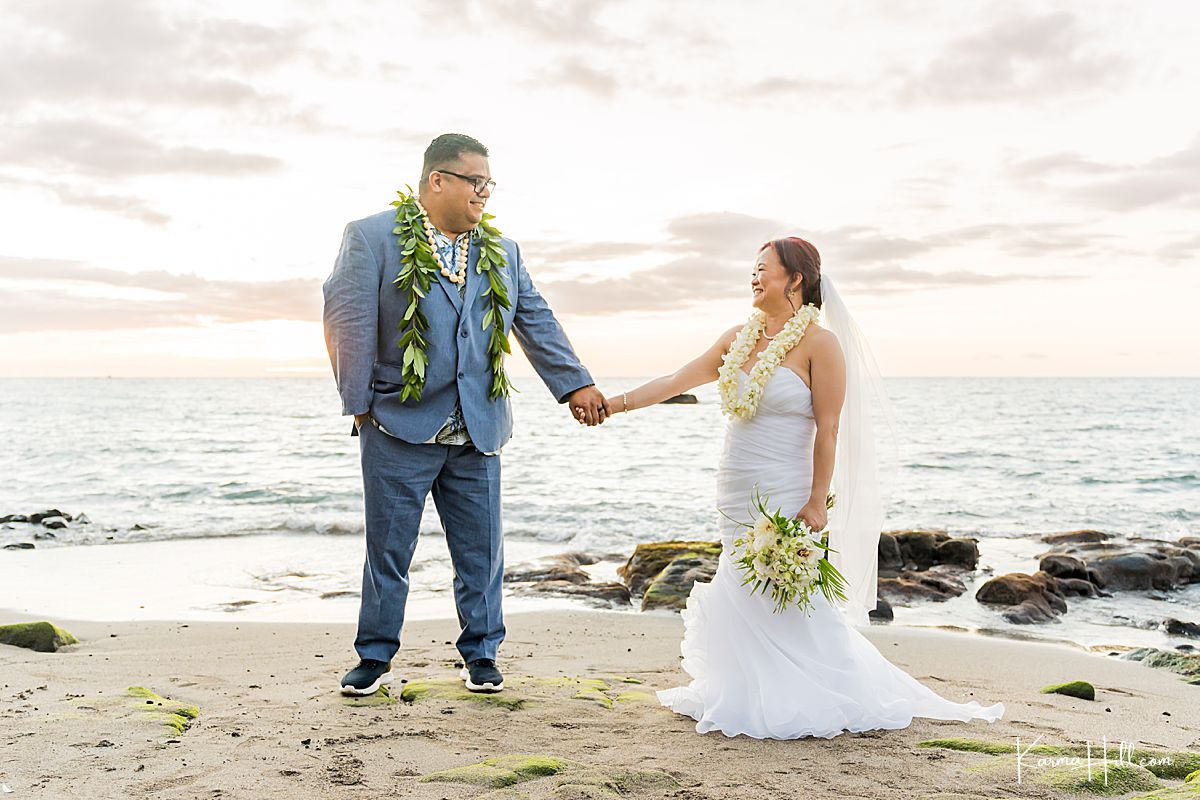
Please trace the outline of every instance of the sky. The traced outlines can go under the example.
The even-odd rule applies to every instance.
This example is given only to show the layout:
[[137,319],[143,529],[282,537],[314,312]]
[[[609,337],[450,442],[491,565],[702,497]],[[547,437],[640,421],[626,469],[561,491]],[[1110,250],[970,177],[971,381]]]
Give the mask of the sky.
[[[443,131],[469,133],[488,145],[497,189],[488,205],[594,375],[647,376],[673,371],[749,313],[749,276],[759,244],[778,235],[812,240],[887,375],[1200,376],[1200,103],[1200,5],[1190,2],[1004,2],[879,0],[875,2],[441,0],[437,2],[148,2],[144,0],[0,0],[0,376],[328,376],[321,322],[321,282],[330,271],[346,222],[386,210],[396,190],[418,182],[424,146]],[[531,372],[518,353],[509,365],[515,376]]]

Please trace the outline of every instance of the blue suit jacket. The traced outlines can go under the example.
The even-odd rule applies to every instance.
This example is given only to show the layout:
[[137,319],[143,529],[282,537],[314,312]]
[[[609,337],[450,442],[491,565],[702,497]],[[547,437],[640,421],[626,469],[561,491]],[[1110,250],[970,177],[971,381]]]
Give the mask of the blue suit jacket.
[[[424,443],[437,433],[459,400],[471,440],[481,452],[497,452],[512,436],[512,413],[508,398],[487,399],[493,378],[487,349],[489,333],[480,327],[488,306],[488,298],[480,297],[488,278],[475,272],[479,248],[470,246],[465,298],[460,298],[458,288],[442,275],[419,304],[430,326],[426,334],[428,362],[421,401],[400,402],[402,351],[397,347],[405,304],[393,281],[400,268],[400,249],[393,231],[396,213],[392,209],[347,224],[341,250],[323,289],[325,336],[344,415],[370,413],[388,432],[410,443]],[[556,399],[563,403],[571,392],[594,383],[588,371],[581,365],[554,314],[534,286],[522,262],[518,245],[505,237],[506,267],[501,271],[512,307],[501,316],[505,334],[512,330],[526,356]]]

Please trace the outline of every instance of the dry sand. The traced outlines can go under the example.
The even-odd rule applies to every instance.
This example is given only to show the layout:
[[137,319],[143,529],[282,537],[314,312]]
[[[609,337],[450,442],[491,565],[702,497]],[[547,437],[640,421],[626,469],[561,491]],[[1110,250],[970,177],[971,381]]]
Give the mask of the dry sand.
[[[677,653],[682,624],[676,616],[578,611],[511,614],[500,660],[510,687],[498,697],[525,705],[515,709],[457,694],[454,620],[412,622],[393,669],[410,683],[441,680],[451,695],[406,702],[388,698],[349,701],[337,693],[337,679],[355,663],[350,624],[53,621],[75,634],[81,642],[51,654],[0,645],[0,782],[13,791],[0,797],[91,798],[466,798],[492,791],[468,784],[423,781],[422,776],[508,754],[541,755],[580,763],[560,775],[529,780],[490,795],[494,798],[580,798],[624,796],[703,800],[709,798],[921,798],[939,795],[1061,797],[1061,792],[1016,780],[1015,770],[989,774],[969,769],[991,756],[916,746],[925,739],[956,737],[1063,745],[1122,740],[1169,749],[1200,749],[1200,689],[1167,672],[1059,645],[997,639],[944,631],[875,627],[865,632],[889,659],[952,700],[1006,703],[1006,716],[995,724],[917,720],[909,729],[842,735],[831,740],[763,741],[695,733],[693,722],[658,706],[651,693],[684,680]],[[200,716],[180,735],[146,712],[146,700],[125,696],[128,686],[143,686],[169,700],[197,706]],[[1091,680],[1099,692],[1095,702],[1038,693],[1043,685],[1075,679]],[[0,612],[0,624],[37,618]]]

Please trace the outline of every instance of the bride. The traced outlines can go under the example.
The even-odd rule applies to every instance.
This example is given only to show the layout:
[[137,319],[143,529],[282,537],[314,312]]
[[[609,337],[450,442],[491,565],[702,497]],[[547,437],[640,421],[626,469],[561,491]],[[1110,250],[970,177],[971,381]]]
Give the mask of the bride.
[[[751,281],[754,311],[746,325],[727,330],[706,352],[677,371],[607,400],[614,413],[647,407],[702,384],[718,380],[723,411],[729,418],[718,474],[718,501],[723,549],[713,582],[695,584],[684,612],[683,667],[692,679],[688,686],[657,692],[661,704],[697,720],[696,731],[781,739],[809,736],[831,738],[845,731],[904,728],[916,717],[950,720],[999,719],[1003,704],[956,703],[941,697],[889,662],[853,625],[865,624],[876,603],[877,543],[884,516],[869,403],[886,403],[870,352],[827,276],[822,278],[819,253],[810,242],[793,237],[771,241],[760,249]],[[756,490],[769,500],[769,510],[801,518],[817,532],[829,525],[830,560],[847,580],[846,599],[832,606],[818,590],[807,612],[793,606],[778,614],[769,594],[751,594],[731,554]],[[838,499],[831,512],[826,510],[826,496],[832,485]],[[816,321],[823,308],[827,328]]]

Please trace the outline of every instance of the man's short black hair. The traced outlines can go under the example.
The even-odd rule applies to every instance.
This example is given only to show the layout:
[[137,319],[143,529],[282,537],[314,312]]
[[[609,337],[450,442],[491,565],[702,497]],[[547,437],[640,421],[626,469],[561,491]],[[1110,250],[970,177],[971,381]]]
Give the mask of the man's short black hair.
[[426,182],[431,172],[440,167],[446,166],[460,159],[464,153],[476,153],[485,157],[489,155],[488,150],[483,144],[474,138],[467,135],[454,133],[448,133],[436,136],[425,150],[421,179],[422,185]]

